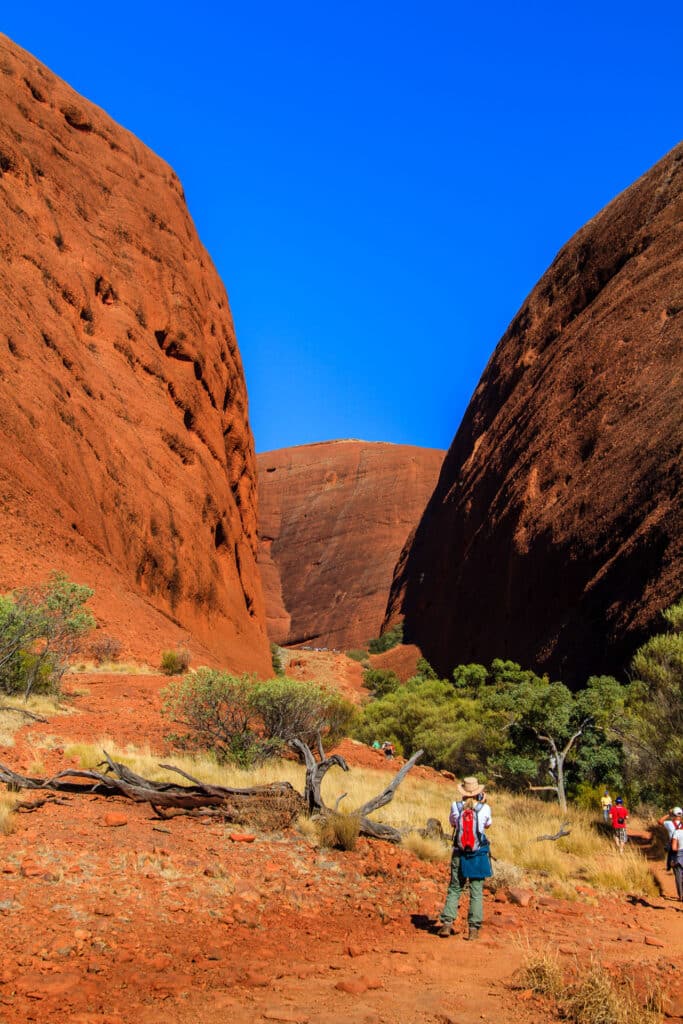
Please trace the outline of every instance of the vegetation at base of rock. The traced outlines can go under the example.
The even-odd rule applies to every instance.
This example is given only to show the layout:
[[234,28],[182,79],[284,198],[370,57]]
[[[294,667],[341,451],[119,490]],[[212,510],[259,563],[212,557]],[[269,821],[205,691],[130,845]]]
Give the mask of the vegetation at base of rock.
[[623,684],[609,676],[592,676],[579,691],[523,668],[515,662],[496,659],[487,667],[479,664],[457,665],[450,680],[438,680],[427,662],[421,659],[416,674],[404,684],[389,670],[368,669],[363,680],[372,695],[357,718],[354,736],[369,744],[378,736],[393,742],[397,752],[409,757],[415,749],[424,749],[424,763],[462,775],[483,774],[512,790],[536,789],[552,793],[564,808],[568,797],[587,807],[595,807],[606,785],[634,800],[668,804],[681,798],[683,753],[683,601],[664,613],[670,630],[646,641],[633,658],[630,682]]
[[320,735],[329,744],[348,732],[355,713],[353,705],[337,693],[329,691],[312,682],[302,682],[283,676],[261,682],[249,675],[235,676],[212,669],[202,668],[180,681],[172,684],[164,691],[163,712],[175,722],[183,725],[187,731],[183,737],[173,737],[184,745],[212,751],[219,761],[229,761],[245,766],[257,764],[282,752],[294,738],[312,745]]
[[282,652],[280,647],[271,641],[270,648],[272,669],[276,676],[280,676],[285,674],[285,671],[282,658]]
[[368,658],[368,651],[364,649],[357,648],[346,651],[346,655],[353,660],[357,661],[361,663],[367,662]]
[[379,636],[368,641],[367,648],[369,653],[373,654],[382,653],[391,649],[402,643],[403,639],[403,622],[398,622]]
[[52,573],[46,583],[0,596],[0,692],[7,694],[23,693],[27,699],[31,693],[57,693],[63,676],[69,666],[69,661],[80,649],[85,637],[95,625],[95,619],[84,606],[94,593],[90,588],[70,581],[63,572]]
[[175,675],[180,675],[188,671],[190,660],[190,653],[185,649],[170,649],[162,651],[160,668],[163,673],[170,676]]
[[114,663],[118,661],[120,657],[122,649],[122,644],[117,638],[107,635],[97,635],[88,648],[91,656],[95,661],[98,666],[107,663]]

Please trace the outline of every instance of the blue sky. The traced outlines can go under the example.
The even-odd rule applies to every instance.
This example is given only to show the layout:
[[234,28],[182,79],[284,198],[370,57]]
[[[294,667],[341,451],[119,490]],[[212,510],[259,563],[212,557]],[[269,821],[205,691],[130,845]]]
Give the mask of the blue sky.
[[680,141],[683,104],[680,44],[683,33],[681,4],[598,3],[461,5],[455,2],[237,3],[119,3],[105,9],[75,0],[65,5],[7,5],[0,28],[168,160],[183,182],[192,216],[228,290],[247,379],[251,423],[258,451],[343,437],[448,448],[485,364],[510,320],[560,247],[581,225]]

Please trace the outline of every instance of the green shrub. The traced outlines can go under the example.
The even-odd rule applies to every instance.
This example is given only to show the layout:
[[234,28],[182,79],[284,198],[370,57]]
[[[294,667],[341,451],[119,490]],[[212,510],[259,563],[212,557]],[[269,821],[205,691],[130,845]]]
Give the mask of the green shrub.
[[386,669],[374,669],[370,668],[365,670],[363,674],[363,683],[365,687],[371,691],[374,697],[379,698],[399,688],[401,684],[398,676],[394,671]]
[[57,692],[62,678],[74,654],[80,649],[84,636],[95,626],[95,619],[84,606],[94,592],[90,588],[71,582],[64,573],[55,572],[45,584],[0,596],[0,691],[11,694],[23,692],[26,698],[33,692]]
[[271,642],[270,647],[272,668],[276,676],[284,675],[284,668],[282,658],[282,652],[280,647],[276,644]]
[[346,652],[346,656],[352,659],[361,663],[366,662],[368,658],[368,651],[363,649],[352,649],[347,651]]
[[392,626],[378,637],[371,639],[368,643],[368,651],[373,654],[382,653],[402,643],[403,639],[403,623],[399,622]]
[[184,741],[196,747],[212,750],[220,761],[228,760],[244,765],[252,765],[280,753],[291,740],[300,739],[310,745],[316,741],[318,734],[330,743],[349,731],[355,712],[354,707],[337,693],[327,691],[313,682],[302,682],[283,676],[261,682],[248,675],[237,677],[215,670],[201,668],[180,681],[171,684],[164,692],[163,712],[174,721],[185,726],[188,731]]
[[185,649],[179,649],[173,650],[169,649],[162,652],[160,670],[165,674],[170,676],[175,675],[180,675],[188,671],[190,660],[190,653]]

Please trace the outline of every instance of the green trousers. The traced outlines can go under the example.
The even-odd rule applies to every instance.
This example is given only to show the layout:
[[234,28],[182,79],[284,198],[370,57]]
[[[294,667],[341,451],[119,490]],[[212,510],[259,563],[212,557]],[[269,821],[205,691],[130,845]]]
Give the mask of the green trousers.
[[459,854],[454,851],[451,862],[450,882],[441,919],[444,924],[450,924],[456,919],[460,900],[465,883],[469,881],[470,899],[468,917],[469,927],[480,928],[483,920],[483,879],[464,879],[461,870]]

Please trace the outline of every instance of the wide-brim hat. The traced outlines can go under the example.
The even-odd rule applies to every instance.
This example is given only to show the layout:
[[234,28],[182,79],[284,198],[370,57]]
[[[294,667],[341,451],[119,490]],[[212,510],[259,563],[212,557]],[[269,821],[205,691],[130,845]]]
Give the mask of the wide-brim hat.
[[683,815],[683,809],[680,807],[674,807],[672,811],[673,815]]
[[456,787],[462,797],[475,797],[482,793],[484,789],[484,787],[476,777],[465,777],[461,783],[456,784]]

